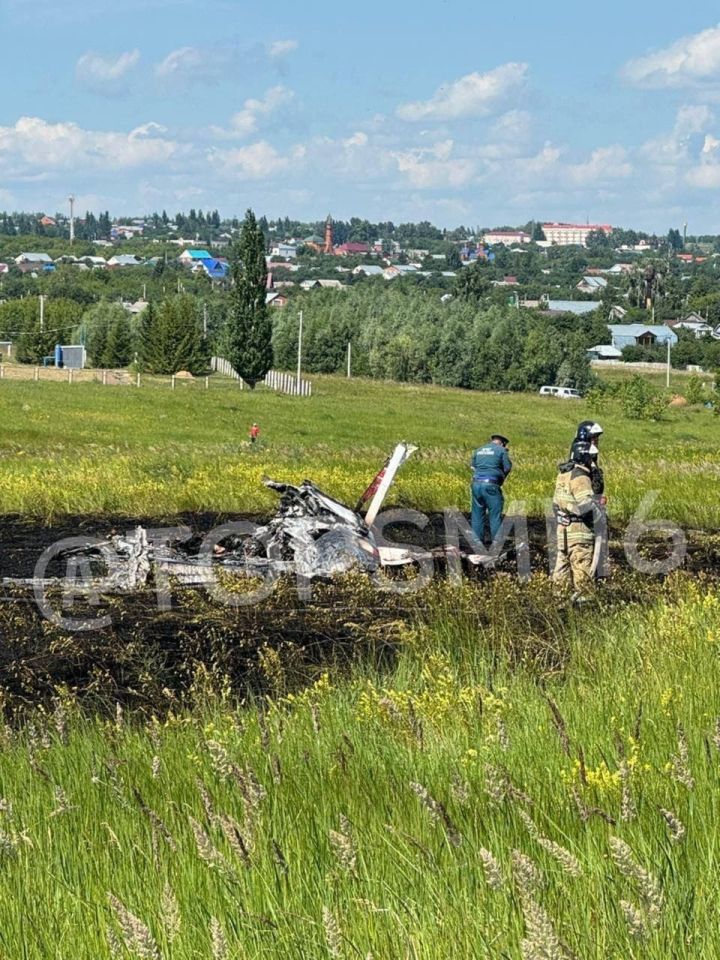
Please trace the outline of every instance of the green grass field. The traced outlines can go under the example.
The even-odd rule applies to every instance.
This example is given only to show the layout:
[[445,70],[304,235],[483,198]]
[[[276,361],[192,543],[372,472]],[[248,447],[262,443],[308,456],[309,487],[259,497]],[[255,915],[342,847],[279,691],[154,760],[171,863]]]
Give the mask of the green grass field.
[[[540,514],[553,490],[556,463],[564,457],[578,420],[598,415],[606,430],[602,449],[614,517],[629,518],[648,491],[658,491],[656,514],[698,527],[720,526],[720,503],[713,491],[720,472],[720,432],[711,413],[704,409],[669,410],[661,423],[632,422],[617,414],[598,414],[584,402],[562,401],[530,395],[472,393],[457,390],[316,377],[314,397],[303,400],[275,394],[260,387],[254,394],[217,379],[206,392],[200,384],[142,388],[11,382],[0,382],[0,412],[5,428],[1,438],[0,510],[49,518],[61,514],[169,515],[184,511],[267,512],[276,501],[261,484],[263,475],[295,482],[308,476],[333,495],[352,503],[400,438],[419,445],[419,452],[401,472],[391,500],[423,510],[468,506],[468,456],[494,430],[510,436],[516,471],[507,486],[507,500],[525,502],[531,513]],[[246,442],[251,421],[259,421],[263,436],[256,450]]]
[[[717,576],[719,422],[708,410],[684,408],[650,425],[603,413],[603,459],[614,518],[629,517],[647,491],[660,491],[653,513],[704,529],[715,562],[706,575],[674,574],[664,581],[618,571],[590,605],[574,609],[539,571],[525,584],[503,574],[482,582],[437,580],[407,602],[403,618],[384,613],[373,587],[352,577],[333,616],[368,633],[362,652],[325,650],[306,660],[302,683],[294,673],[293,641],[255,644],[264,695],[228,681],[223,666],[234,635],[209,622],[205,646],[196,646],[183,665],[183,696],[167,691],[162,713],[88,711],[67,682],[42,704],[15,697],[13,719],[0,727],[0,957],[9,960],[212,960],[473,960],[477,958],[617,960],[714,960],[720,954],[718,812],[720,777],[720,599]],[[496,429],[509,434],[516,467],[507,495],[540,513],[578,420],[595,413],[583,403],[318,378],[311,400],[242,393],[219,381],[210,390],[1,383],[0,508],[45,518],[68,514],[168,515],[179,511],[262,512],[274,506],[259,482],[264,473],[289,481],[309,477],[344,500],[353,501],[399,438],[421,447],[401,473],[393,500],[421,509],[466,506],[469,451]],[[21,688],[31,670],[43,670],[42,635],[35,655],[13,662],[16,635],[26,621],[10,602],[3,612],[3,669]],[[93,652],[92,640],[47,630],[48,659],[67,657],[67,668]],[[152,655],[161,664],[174,647],[166,616]],[[251,450],[244,439],[253,419],[263,426],[263,444]],[[282,604],[258,608],[257,615],[283,620]],[[127,663],[145,654],[130,643],[120,652]],[[122,699],[132,703],[133,693],[129,666]],[[98,652],[93,668],[100,687],[105,667]]]

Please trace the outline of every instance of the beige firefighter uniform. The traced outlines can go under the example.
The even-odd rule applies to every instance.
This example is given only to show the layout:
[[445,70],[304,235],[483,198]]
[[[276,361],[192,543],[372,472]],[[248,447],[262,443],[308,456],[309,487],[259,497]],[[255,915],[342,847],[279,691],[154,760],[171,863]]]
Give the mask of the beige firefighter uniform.
[[584,592],[593,585],[592,566],[595,541],[593,526],[593,489],[589,469],[578,464],[571,463],[561,466],[557,479],[553,503],[558,521],[557,532],[557,558],[552,580],[559,585],[571,583],[575,591]]

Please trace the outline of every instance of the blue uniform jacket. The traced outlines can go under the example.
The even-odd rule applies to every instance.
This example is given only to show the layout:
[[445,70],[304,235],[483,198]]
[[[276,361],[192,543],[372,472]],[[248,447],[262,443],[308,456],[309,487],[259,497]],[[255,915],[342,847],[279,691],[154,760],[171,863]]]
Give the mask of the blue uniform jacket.
[[500,445],[491,442],[476,450],[472,457],[471,464],[473,471],[473,480],[481,480],[490,481],[501,485],[512,469],[512,464],[506,449]]

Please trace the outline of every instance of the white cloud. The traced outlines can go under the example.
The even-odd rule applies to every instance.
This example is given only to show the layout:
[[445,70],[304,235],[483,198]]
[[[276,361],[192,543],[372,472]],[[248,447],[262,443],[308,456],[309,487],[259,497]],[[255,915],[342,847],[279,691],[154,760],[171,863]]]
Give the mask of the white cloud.
[[267,141],[259,141],[250,145],[234,149],[220,149],[214,148],[208,151],[208,161],[221,173],[231,177],[247,180],[265,180],[296,166],[305,158],[306,148],[301,145],[294,146],[288,153],[281,153]]
[[402,120],[413,121],[437,120],[442,121],[487,115],[510,95],[518,90],[524,83],[527,71],[527,64],[510,62],[485,73],[474,72],[439,88],[429,100],[413,102],[401,105],[397,110],[397,114]]
[[245,100],[242,110],[232,116],[228,130],[213,126],[212,131],[216,136],[229,138],[246,136],[256,131],[259,118],[270,115],[280,107],[291,101],[294,97],[293,91],[281,85],[277,85],[267,90],[261,99],[252,98]]
[[0,188],[0,207],[7,210],[12,208],[15,202],[13,195],[8,191]]
[[632,173],[633,168],[625,148],[619,145],[599,148],[593,151],[588,159],[581,163],[568,166],[568,174],[572,182],[579,185],[595,185],[612,180],[628,178]]
[[666,173],[673,173],[674,168],[691,162],[692,143],[706,133],[714,118],[712,110],[706,105],[682,105],[677,113],[675,122],[670,132],[647,141],[638,149],[645,162],[655,167],[664,167]]
[[622,69],[621,75],[629,82],[642,87],[654,88],[692,86],[720,82],[720,24],[678,40],[666,48],[629,61]]
[[155,68],[156,75],[162,80],[187,79],[195,74],[204,73],[208,64],[208,51],[186,45],[173,51],[161,62]]
[[281,58],[296,50],[299,46],[298,41],[290,39],[274,41],[269,48],[269,56],[273,59]]
[[347,148],[358,147],[363,147],[367,145],[369,141],[368,135],[365,132],[357,131],[349,137],[344,139],[342,142],[343,146]]
[[92,52],[86,53],[79,58],[76,65],[76,77],[80,83],[88,89],[103,94],[113,94],[122,90],[129,75],[138,64],[140,57],[140,51],[136,49],[121,54],[116,57],[104,57]]
[[720,140],[708,133],[704,139],[703,145],[700,155],[699,163],[688,171],[686,175],[686,180],[689,185],[704,189],[715,189],[720,187]]
[[106,171],[127,169],[146,165],[163,164],[178,155],[181,147],[173,141],[162,137],[166,130],[158,124],[150,123],[135,128],[128,132],[86,130],[71,122],[50,123],[38,117],[21,117],[14,126],[0,128],[0,172],[7,176],[26,177],[38,172],[44,175],[53,170],[76,169],[86,172],[100,170]]
[[438,141],[430,148],[417,148],[390,154],[397,164],[397,169],[413,187],[425,189],[448,188],[457,188],[467,185],[472,179],[477,169],[473,159],[452,156],[454,145],[452,140]]

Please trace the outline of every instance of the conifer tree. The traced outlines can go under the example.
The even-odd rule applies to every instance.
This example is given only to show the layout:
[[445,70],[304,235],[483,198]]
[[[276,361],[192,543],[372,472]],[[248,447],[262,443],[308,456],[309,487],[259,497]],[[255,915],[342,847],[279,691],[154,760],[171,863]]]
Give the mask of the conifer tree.
[[233,280],[225,339],[227,359],[251,388],[266,375],[272,365],[272,326],[265,301],[267,276],[264,235],[252,211],[248,210],[244,219],[239,240],[235,245],[231,257],[231,274]]

